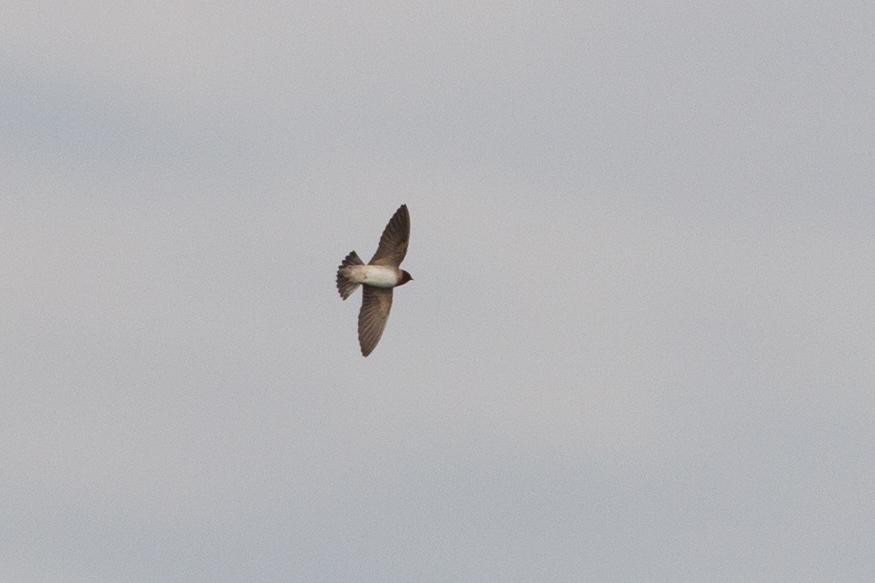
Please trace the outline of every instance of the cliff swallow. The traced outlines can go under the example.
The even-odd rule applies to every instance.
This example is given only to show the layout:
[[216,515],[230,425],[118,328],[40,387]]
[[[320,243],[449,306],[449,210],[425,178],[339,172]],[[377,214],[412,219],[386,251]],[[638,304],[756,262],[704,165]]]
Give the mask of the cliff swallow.
[[362,355],[366,357],[373,351],[381,337],[389,315],[393,298],[393,288],[403,285],[413,279],[409,273],[399,268],[407,252],[410,230],[410,219],[407,206],[403,203],[393,215],[383,231],[377,251],[366,266],[355,251],[351,251],[343,260],[337,270],[336,281],[338,292],[344,301],[361,285],[363,289],[363,300],[358,320],[358,335]]

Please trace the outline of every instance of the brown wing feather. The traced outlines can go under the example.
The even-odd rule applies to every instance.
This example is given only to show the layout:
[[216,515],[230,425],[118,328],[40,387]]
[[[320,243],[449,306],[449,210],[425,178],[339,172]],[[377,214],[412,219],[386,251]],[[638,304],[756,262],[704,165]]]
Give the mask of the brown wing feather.
[[363,300],[358,323],[359,342],[363,356],[368,356],[375,348],[381,337],[387,321],[392,304],[393,292],[392,288],[380,288],[363,285]]
[[410,231],[410,218],[406,204],[399,207],[383,231],[378,249],[369,264],[398,267],[407,253]]

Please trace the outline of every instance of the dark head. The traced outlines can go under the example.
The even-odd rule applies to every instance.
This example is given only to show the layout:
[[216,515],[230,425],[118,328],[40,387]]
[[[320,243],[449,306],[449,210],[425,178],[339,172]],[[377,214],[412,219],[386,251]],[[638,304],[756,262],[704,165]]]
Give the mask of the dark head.
[[401,275],[401,279],[399,283],[397,284],[398,286],[403,285],[408,282],[413,280],[413,279],[410,273],[406,271],[402,270]]

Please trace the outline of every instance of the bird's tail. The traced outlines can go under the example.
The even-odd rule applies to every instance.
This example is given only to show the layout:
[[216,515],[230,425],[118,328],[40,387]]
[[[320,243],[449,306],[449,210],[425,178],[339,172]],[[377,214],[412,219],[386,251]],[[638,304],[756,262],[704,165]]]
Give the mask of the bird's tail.
[[355,251],[351,251],[343,260],[337,270],[336,281],[338,292],[343,300],[347,299],[361,284],[351,281],[345,274],[345,268],[355,265],[364,265],[364,263],[359,257]]

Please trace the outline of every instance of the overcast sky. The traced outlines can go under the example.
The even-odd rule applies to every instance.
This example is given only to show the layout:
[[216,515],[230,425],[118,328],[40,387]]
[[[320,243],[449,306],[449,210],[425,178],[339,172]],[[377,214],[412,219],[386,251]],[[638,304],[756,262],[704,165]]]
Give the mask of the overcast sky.
[[[875,14],[872,2],[371,3],[14,3],[1,9],[0,49],[0,580],[14,582],[462,581],[733,582],[871,581],[875,560]],[[334,288],[335,268],[350,249],[370,258],[386,222],[402,202],[410,207],[413,234],[405,266],[416,280],[398,290],[384,338],[369,359],[361,358],[355,334],[360,293],[343,303]]]

